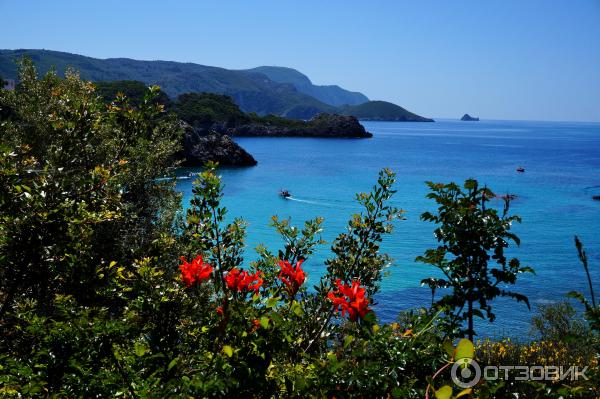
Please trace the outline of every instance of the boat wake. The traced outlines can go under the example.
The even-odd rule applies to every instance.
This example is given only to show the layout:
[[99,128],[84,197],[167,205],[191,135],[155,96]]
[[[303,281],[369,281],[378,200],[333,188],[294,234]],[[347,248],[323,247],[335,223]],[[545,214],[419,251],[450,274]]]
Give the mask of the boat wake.
[[335,205],[331,204],[322,202],[306,200],[305,199],[301,199],[290,196],[285,199],[290,200],[305,203],[311,204],[324,206],[328,206],[332,207]]
[[156,182],[172,181],[177,180],[177,181],[182,180],[188,180],[192,178],[191,176],[177,176],[173,177],[163,177],[155,179],[153,180]]

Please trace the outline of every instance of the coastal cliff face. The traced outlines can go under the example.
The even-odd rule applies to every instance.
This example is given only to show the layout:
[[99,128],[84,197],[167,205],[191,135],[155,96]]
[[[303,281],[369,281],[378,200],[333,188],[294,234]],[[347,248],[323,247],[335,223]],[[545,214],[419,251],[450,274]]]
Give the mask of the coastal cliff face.
[[253,156],[236,143],[227,135],[213,131],[204,131],[200,129],[196,129],[186,123],[182,122],[182,128],[184,129],[183,142],[183,149],[180,155],[183,160],[183,166],[202,166],[208,161],[214,161],[223,166],[255,166],[257,163]]
[[333,138],[369,138],[373,135],[368,132],[364,128],[355,117],[332,114],[320,114],[308,121],[298,121],[292,124],[283,125],[275,123],[263,122],[253,122],[233,127],[226,128],[226,133],[233,136],[290,137],[310,137]]

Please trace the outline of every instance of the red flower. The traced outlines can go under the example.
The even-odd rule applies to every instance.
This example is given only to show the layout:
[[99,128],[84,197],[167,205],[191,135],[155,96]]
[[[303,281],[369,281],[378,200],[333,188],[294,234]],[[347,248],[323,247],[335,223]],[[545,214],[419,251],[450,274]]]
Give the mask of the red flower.
[[226,284],[229,289],[233,291],[244,292],[248,292],[253,290],[258,294],[259,289],[263,283],[263,279],[260,276],[262,272],[258,271],[254,274],[250,274],[246,271],[241,271],[235,267],[234,269],[230,270],[225,277]]
[[299,289],[303,284],[305,280],[305,274],[301,267],[304,260],[300,259],[294,267],[286,260],[280,260],[278,263],[281,269],[278,277],[286,286],[286,290],[292,299],[295,296]]
[[260,321],[258,319],[254,319],[253,321],[252,319],[252,326],[249,331],[251,333],[253,333],[259,329],[260,325]]
[[223,316],[224,313],[223,308],[222,306],[218,306],[216,309],[217,314],[221,316]]
[[184,263],[179,266],[182,274],[182,279],[184,283],[188,288],[195,284],[199,284],[203,281],[209,279],[214,268],[209,264],[204,262],[202,256],[198,255],[190,264],[183,256],[179,259]]
[[365,289],[360,287],[360,281],[353,281],[351,285],[343,284],[340,279],[337,279],[335,283],[339,289],[328,293],[328,297],[333,303],[334,309],[341,311],[343,317],[347,312],[351,321],[356,321],[357,317],[364,318],[365,315],[372,310],[368,307],[369,299],[365,297]]

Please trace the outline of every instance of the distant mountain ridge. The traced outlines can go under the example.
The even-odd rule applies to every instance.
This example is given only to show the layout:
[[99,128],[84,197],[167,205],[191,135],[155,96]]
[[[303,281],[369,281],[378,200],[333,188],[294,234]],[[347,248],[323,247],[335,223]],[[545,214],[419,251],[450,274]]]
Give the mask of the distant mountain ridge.
[[283,83],[291,83],[299,91],[309,95],[327,104],[336,106],[351,105],[358,105],[369,101],[369,98],[360,92],[352,92],[344,89],[336,85],[326,85],[324,86],[314,85],[307,76],[292,68],[271,66],[260,66],[246,71],[262,73],[274,82]]
[[[266,66],[247,70],[230,70],[223,68],[195,64],[170,61],[143,61],[124,58],[100,59],[58,51],[27,49],[0,50],[0,77],[8,79],[17,79],[16,61],[26,56],[33,60],[39,73],[45,73],[54,67],[59,75],[63,75],[68,66],[78,70],[82,78],[93,81],[140,81],[146,84],[158,84],[171,98],[176,98],[181,94],[193,92],[205,92],[229,95],[243,111],[264,115],[271,114],[288,118],[308,120],[320,113],[340,113],[352,116],[347,106],[365,106],[371,110],[369,99],[361,93],[348,91],[338,86],[314,86],[307,76],[291,68]],[[385,103],[395,106],[389,120],[419,120],[420,117],[390,103]],[[378,111],[376,120],[387,120],[385,115]],[[375,108],[392,110],[392,108],[375,104]],[[398,108],[406,112],[405,117],[398,116]],[[360,119],[364,118],[355,114]]]
[[172,99],[189,92],[207,92],[229,95],[246,112],[254,112],[260,115],[274,114],[297,119],[307,119],[321,112],[334,112],[336,108],[299,91],[291,84],[274,82],[264,75],[256,72],[238,71],[190,63],[184,63],[169,61],[142,61],[125,58],[98,59],[64,52],[45,50],[0,50],[0,76],[15,80],[17,73],[15,62],[24,56],[30,57],[34,62],[39,73],[45,73],[53,66],[61,76],[69,66],[79,71],[82,78],[94,81],[136,80],[149,84],[158,84]]

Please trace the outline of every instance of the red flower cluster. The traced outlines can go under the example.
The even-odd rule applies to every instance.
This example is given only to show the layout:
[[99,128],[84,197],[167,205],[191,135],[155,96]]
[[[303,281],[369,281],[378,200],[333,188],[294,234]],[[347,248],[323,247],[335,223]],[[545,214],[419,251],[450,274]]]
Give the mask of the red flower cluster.
[[357,317],[364,318],[365,315],[372,310],[368,307],[369,299],[365,297],[365,289],[360,287],[360,281],[353,281],[351,286],[343,283],[338,278],[335,283],[339,289],[328,293],[328,297],[333,303],[334,309],[341,311],[343,317],[347,312],[351,321],[356,321]]
[[241,271],[235,267],[234,269],[230,270],[225,277],[226,284],[229,289],[234,291],[243,292],[248,292],[253,290],[258,294],[259,289],[263,283],[263,279],[260,276],[262,272],[258,271],[254,274],[250,274],[246,271]]
[[304,260],[300,259],[295,266],[292,266],[289,261],[281,260],[278,263],[281,269],[278,277],[286,286],[286,290],[292,299],[295,296],[299,289],[303,284],[305,280],[305,274],[301,267]]
[[179,259],[184,263],[179,266],[182,274],[182,279],[184,283],[188,288],[195,284],[199,284],[203,281],[209,279],[214,268],[209,264],[204,262],[202,256],[198,255],[190,264],[183,256]]

